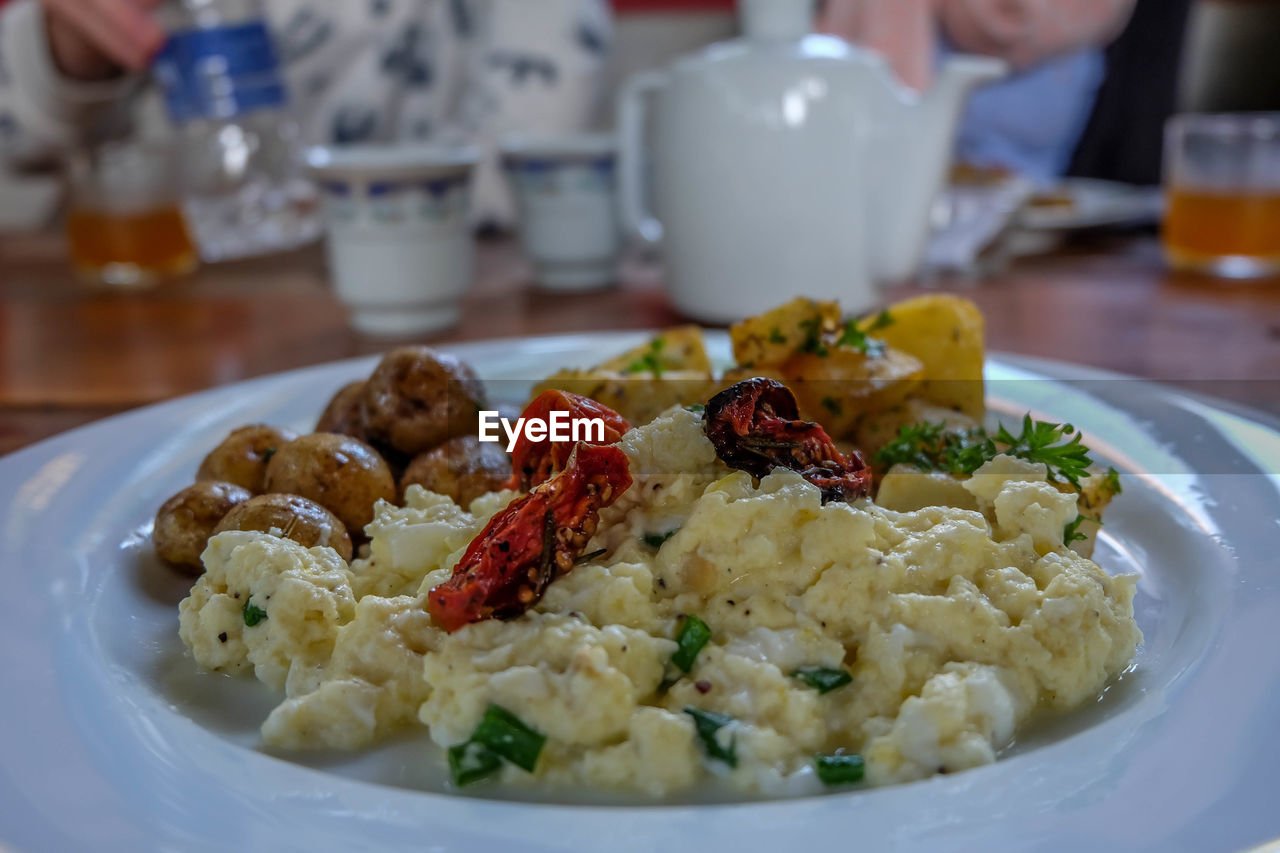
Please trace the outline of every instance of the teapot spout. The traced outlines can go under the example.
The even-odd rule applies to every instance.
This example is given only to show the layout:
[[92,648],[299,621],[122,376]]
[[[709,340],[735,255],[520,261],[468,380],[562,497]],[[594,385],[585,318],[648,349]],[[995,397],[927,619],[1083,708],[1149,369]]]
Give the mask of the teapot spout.
[[949,58],[945,63],[935,83],[925,97],[925,110],[929,112],[930,106],[941,111],[947,111],[952,114],[951,125],[955,124],[970,94],[978,86],[1004,77],[1009,70],[1005,61],[990,57],[967,55],[958,55]]
[[899,163],[898,169],[878,168],[878,188],[874,195],[877,212],[871,219],[883,229],[873,244],[880,249],[875,267],[877,278],[888,282],[909,278],[917,270],[929,234],[932,205],[944,184],[961,115],[970,93],[981,84],[1004,77],[1008,66],[1000,59],[972,56],[954,56],[947,61],[933,87],[920,98],[900,89],[891,109],[898,117],[885,120],[879,139],[882,164]]

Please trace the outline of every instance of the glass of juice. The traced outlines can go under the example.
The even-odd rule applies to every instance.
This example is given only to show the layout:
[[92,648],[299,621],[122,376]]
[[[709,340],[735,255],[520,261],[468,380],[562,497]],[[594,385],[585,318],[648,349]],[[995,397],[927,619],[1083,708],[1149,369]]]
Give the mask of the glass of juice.
[[1163,238],[1166,256],[1173,267],[1233,278],[1254,278],[1280,274],[1280,113],[1188,114],[1171,118],[1166,133],[1165,181],[1168,201]]
[[163,143],[130,141],[110,143],[73,155],[67,167],[71,195],[66,225],[70,257],[78,273],[90,282],[116,288],[142,288],[191,273],[199,264],[199,255],[182,212],[180,175],[175,149]]

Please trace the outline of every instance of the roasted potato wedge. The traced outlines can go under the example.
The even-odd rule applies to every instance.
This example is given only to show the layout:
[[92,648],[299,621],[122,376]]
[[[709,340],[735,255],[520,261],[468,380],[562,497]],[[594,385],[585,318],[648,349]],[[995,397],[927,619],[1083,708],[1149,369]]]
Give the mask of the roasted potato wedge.
[[803,350],[805,342],[823,333],[832,333],[840,326],[840,309],[836,302],[820,302],[805,298],[799,298],[756,317],[745,320],[731,327],[730,335],[735,361],[740,366],[762,368],[781,364]]
[[[1102,516],[1106,507],[1119,492],[1119,482],[1113,474],[1090,468],[1090,475],[1080,481],[1081,489],[1078,500],[1079,512],[1087,520],[1079,526],[1078,533],[1086,538],[1070,543],[1069,548],[1086,557],[1091,557],[1101,525]],[[1069,488],[1065,484],[1060,488]]]
[[591,398],[615,410],[634,425],[645,424],[673,406],[703,404],[726,384],[714,380],[707,371],[665,371],[658,379],[649,374],[626,374],[615,371],[591,370],[565,370],[554,375],[534,388],[532,398],[550,389],[567,391]]
[[980,422],[985,414],[983,371],[985,348],[983,315],[971,300],[944,294],[936,294],[911,299],[891,305],[884,313],[866,318],[860,324],[861,330],[884,342],[890,347],[914,355],[923,365],[923,380],[918,395],[928,402],[963,413]]
[[710,375],[711,365],[705,347],[701,329],[696,324],[666,330],[656,336],[647,344],[635,348],[595,366],[594,370],[641,375],[651,375],[652,371],[646,368],[652,363],[656,363],[662,372],[673,371],[701,372]]
[[979,509],[977,499],[963,487],[964,479],[945,472],[932,471],[926,472],[907,465],[894,465],[881,481],[875,498],[875,504],[891,510],[902,512],[910,512],[933,506],[948,506],[975,511]]
[[777,379],[787,385],[795,394],[803,419],[819,422],[834,439],[851,438],[858,422],[869,414],[884,411],[900,405],[918,386],[922,369],[919,360],[903,352],[890,349],[880,356],[872,357],[850,347],[830,347],[826,355],[803,353],[793,355],[780,365],[765,367],[738,367],[727,372],[720,384],[723,388],[750,377],[763,376]]

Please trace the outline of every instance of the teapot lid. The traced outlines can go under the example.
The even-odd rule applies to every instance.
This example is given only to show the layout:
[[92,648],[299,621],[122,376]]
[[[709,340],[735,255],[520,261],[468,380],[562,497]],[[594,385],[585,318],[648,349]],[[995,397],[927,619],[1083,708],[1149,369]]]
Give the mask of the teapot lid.
[[700,74],[710,66],[728,63],[768,61],[788,62],[809,61],[856,64],[864,67],[883,65],[883,60],[878,54],[834,36],[814,34],[813,28],[818,0],[738,0],[743,37],[713,44],[678,59],[672,66],[672,70],[684,73]]

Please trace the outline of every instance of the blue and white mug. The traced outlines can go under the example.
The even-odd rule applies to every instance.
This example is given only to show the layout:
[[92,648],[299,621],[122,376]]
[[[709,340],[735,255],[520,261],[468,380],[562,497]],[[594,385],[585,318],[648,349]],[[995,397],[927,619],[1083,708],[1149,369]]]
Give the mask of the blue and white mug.
[[337,295],[349,307],[354,328],[371,335],[408,336],[438,331],[456,324],[460,315],[460,298],[472,281],[475,251],[469,216],[472,171],[480,158],[476,149],[417,145],[361,146],[310,149],[307,160],[324,194],[328,237],[328,260]]
[[522,246],[533,267],[535,281],[546,289],[560,291],[584,291],[607,287],[615,281],[622,240],[616,209],[616,145],[614,137],[600,133],[551,137],[513,136],[504,140],[501,147],[504,170],[518,207]]

